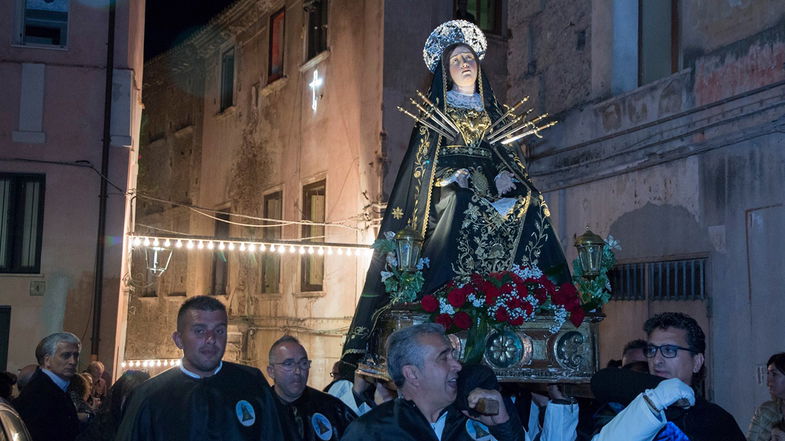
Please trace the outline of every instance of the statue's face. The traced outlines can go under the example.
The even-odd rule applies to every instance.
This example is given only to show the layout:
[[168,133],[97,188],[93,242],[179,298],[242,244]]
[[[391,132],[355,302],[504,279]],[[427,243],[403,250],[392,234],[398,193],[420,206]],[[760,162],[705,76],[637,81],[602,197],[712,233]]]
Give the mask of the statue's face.
[[460,92],[465,93],[474,93],[475,85],[478,73],[478,66],[477,61],[473,53],[468,47],[462,45],[457,47],[450,53],[449,64],[450,75],[453,82]]

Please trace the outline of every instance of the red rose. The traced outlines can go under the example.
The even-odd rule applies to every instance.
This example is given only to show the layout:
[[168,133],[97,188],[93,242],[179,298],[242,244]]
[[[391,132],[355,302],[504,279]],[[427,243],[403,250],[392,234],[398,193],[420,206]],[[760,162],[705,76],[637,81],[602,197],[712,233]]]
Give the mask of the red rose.
[[503,308],[500,308],[496,310],[495,316],[496,320],[503,323],[503,322],[507,322],[508,318],[509,320],[509,315],[507,311]]
[[465,303],[467,295],[466,291],[463,289],[453,289],[448,293],[447,300],[453,307],[457,308],[461,307]]
[[452,320],[449,314],[440,314],[433,320],[437,323],[442,325],[445,329],[446,331],[452,324]]
[[439,307],[439,303],[437,298],[433,295],[425,295],[421,301],[421,305],[424,311],[431,313],[437,311]]
[[472,320],[471,316],[467,313],[462,311],[458,311],[453,318],[455,326],[463,330],[469,329],[472,325]]
[[486,305],[494,305],[501,292],[497,287],[490,283],[486,283],[483,287],[483,291],[485,295],[486,299]]
[[514,318],[509,321],[510,325],[517,326],[522,325],[524,321],[524,318],[521,316]]
[[571,311],[570,318],[571,323],[577,328],[578,327],[579,327],[583,320],[585,316],[585,313],[583,309],[579,307],[575,310]]

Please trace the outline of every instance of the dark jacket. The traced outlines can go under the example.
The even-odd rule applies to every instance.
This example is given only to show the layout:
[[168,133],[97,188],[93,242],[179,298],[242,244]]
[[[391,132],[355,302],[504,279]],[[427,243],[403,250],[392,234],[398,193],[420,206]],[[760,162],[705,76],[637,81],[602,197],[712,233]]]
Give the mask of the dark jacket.
[[34,373],[27,386],[23,389],[21,395],[12,403],[22,418],[34,441],[73,441],[78,434],[79,426],[76,410],[69,395],[58,387],[43,371],[39,370]]
[[279,409],[287,440],[296,441],[301,441],[339,440],[351,422],[356,418],[356,414],[345,404],[339,399],[330,395],[309,387],[306,387],[302,395],[296,400],[290,403],[286,403],[278,397]]
[[[429,422],[413,402],[401,398],[383,403],[357,419],[349,427],[341,441],[438,441],[435,433]],[[455,405],[451,405],[446,408],[447,415],[441,441],[471,441],[482,438],[488,431],[497,441],[517,441],[525,439],[525,433],[515,413],[510,413],[510,420],[505,423],[492,426],[489,428],[474,420],[469,419],[456,409]]]

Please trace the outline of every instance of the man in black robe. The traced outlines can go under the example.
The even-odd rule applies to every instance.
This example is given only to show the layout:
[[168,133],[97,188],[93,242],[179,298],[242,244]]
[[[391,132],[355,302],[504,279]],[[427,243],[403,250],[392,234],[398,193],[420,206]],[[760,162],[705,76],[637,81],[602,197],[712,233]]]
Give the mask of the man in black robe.
[[470,418],[467,411],[459,411],[456,405],[458,394],[458,374],[462,365],[454,358],[453,349],[440,324],[426,323],[405,328],[395,332],[388,338],[387,349],[388,373],[399,389],[400,397],[382,404],[360,417],[350,426],[342,441],[376,440],[381,441],[421,441],[425,440],[454,441],[469,441],[488,438],[490,434],[498,441],[517,441],[525,439],[525,433],[514,411],[509,413],[499,391],[477,388],[471,391],[466,399],[469,408],[475,409],[480,399],[497,401],[499,409],[496,415],[476,415]]
[[356,417],[355,413],[339,399],[330,395],[307,386],[307,382],[311,363],[304,348],[295,337],[286,335],[277,340],[270,348],[268,374],[273,380],[282,424],[287,434],[286,439],[294,441],[324,441],[331,440],[338,441],[345,432],[346,428]]
[[227,315],[225,307],[220,301],[208,296],[196,296],[183,303],[178,313],[177,330],[173,335],[174,343],[184,352],[181,364],[145,382],[133,394],[118,432],[117,441],[158,440],[162,441],[253,440],[284,440],[272,391],[261,372],[255,368],[222,361],[227,339]]
[[71,380],[76,375],[81,346],[80,340],[74,334],[63,332],[49,335],[42,340],[36,349],[36,356],[42,368],[35,370],[30,380],[13,404],[25,423],[34,441],[49,441],[54,440],[73,441],[79,432],[79,423],[73,402],[66,391]]

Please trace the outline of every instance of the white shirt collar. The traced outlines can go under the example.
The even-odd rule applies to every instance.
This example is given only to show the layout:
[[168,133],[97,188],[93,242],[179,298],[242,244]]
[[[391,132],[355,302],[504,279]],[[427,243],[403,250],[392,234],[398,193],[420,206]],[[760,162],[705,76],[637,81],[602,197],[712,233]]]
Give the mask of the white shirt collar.
[[445,426],[447,414],[448,412],[444,411],[441,415],[436,422],[430,423],[430,424],[436,435],[439,440],[441,440]]
[[[195,373],[190,371],[184,367],[184,362],[183,364],[182,359],[179,367],[182,372],[183,373],[188,376],[197,379],[199,379],[204,378],[203,377]],[[222,366],[222,361],[220,361],[218,366],[213,372],[211,375],[215,375],[216,374],[221,370]]]
[[70,381],[65,380],[60,377],[51,371],[47,369],[41,368],[42,372],[46,374],[57,386],[65,392],[67,388],[70,383]]

